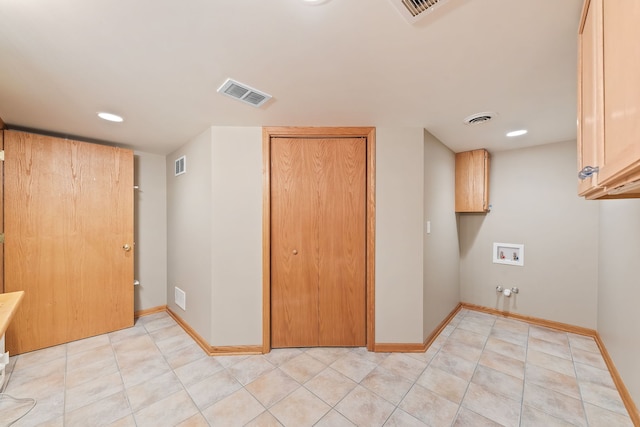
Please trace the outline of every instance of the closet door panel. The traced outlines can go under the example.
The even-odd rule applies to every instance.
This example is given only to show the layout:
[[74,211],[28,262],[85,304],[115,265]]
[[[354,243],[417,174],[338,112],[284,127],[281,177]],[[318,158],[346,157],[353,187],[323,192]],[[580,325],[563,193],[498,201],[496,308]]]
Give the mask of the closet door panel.
[[314,146],[301,139],[274,138],[272,142],[271,197],[271,305],[272,347],[302,347],[318,345],[318,219],[319,206],[317,181],[315,177]]
[[362,346],[366,344],[366,284],[365,280],[366,232],[366,141],[362,138],[271,138],[271,347],[344,346]]
[[366,141],[362,138],[320,140],[320,151],[322,160],[320,201],[320,234],[319,238],[320,258],[320,273],[319,278],[320,346],[364,346],[366,342],[366,328],[365,297],[366,293],[365,270],[365,262],[366,176],[365,172],[366,158]]

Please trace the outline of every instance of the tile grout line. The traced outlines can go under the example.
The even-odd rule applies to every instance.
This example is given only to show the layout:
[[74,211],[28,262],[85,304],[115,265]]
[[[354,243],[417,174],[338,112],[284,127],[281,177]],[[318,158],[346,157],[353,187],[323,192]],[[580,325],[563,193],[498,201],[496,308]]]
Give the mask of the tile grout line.
[[[142,326],[153,342],[154,345],[158,351],[162,356],[163,359],[167,364],[172,374],[176,377],[180,384],[183,389],[198,412],[204,419],[204,415],[202,415],[202,410],[198,406],[189,392],[186,385],[184,384],[182,380],[175,372],[174,368],[172,367],[163,351],[162,351],[158,345],[158,341],[155,340],[151,335],[145,324],[142,325]],[[137,426],[137,421],[135,418],[135,414],[132,409],[132,413],[134,420]],[[188,417],[180,421],[181,423],[185,421],[191,417]],[[179,391],[172,393],[172,395],[178,393]],[[171,396],[167,396],[166,398]]]
[[[458,410],[455,417],[453,421],[454,423],[462,409],[466,409],[482,417],[485,415],[478,414],[474,411],[470,409],[463,407],[464,400],[473,381],[474,376],[477,371],[480,364],[480,360],[493,331],[497,318],[495,315],[491,315],[493,322],[490,329],[489,334],[486,338],[481,352],[479,357],[475,364],[474,370],[467,384],[467,387],[463,396],[461,399]],[[464,318],[466,318],[471,311],[466,311]],[[457,324],[454,330],[458,328]],[[490,420],[499,423],[492,419]]]
[[568,344],[571,357],[572,365],[576,380],[577,388],[578,386],[578,391],[580,398],[580,402],[584,415],[585,422],[587,427],[590,425],[586,409],[584,398],[582,392],[581,382],[578,375],[576,364],[577,363],[574,357],[573,349],[573,345],[570,339],[568,333],[567,336]]
[[107,334],[109,340],[109,344],[117,367],[119,376],[122,383],[122,388],[129,410],[131,416],[133,420],[135,425],[137,425],[137,421],[136,421],[132,406],[127,391],[124,379],[122,375],[122,369],[118,360],[116,349],[113,342],[112,337],[112,332]]
[[[175,376],[180,385],[196,409],[198,414],[200,414],[202,418],[206,420],[206,418],[202,412],[205,408],[201,409],[193,399],[192,395],[189,392],[187,386],[180,377],[176,374],[175,370],[171,365],[167,359],[167,357],[158,345],[158,341],[154,339],[150,332],[147,328],[147,323],[143,323],[140,327],[144,328],[146,334],[151,340],[158,351],[169,368],[171,373]],[[130,407],[132,416],[137,426],[137,420],[135,416],[135,413],[129,402]],[[182,423],[191,418],[194,414],[182,420],[178,423]],[[172,394],[164,397],[159,400],[165,399],[181,391],[177,391]],[[128,394],[125,386],[125,392],[127,396],[127,400],[129,400]],[[222,371],[226,371],[228,369],[224,365]],[[238,383],[242,384],[234,377]],[[212,405],[216,403],[214,402]],[[207,420],[207,424],[209,424]],[[123,384],[124,386],[124,379]],[[143,408],[139,409],[142,410]]]
[[525,345],[525,355],[523,365],[523,373],[522,392],[520,410],[519,426],[522,426],[524,411],[525,403],[524,405],[525,397],[525,393],[527,377],[527,369],[528,363],[527,363],[529,356],[529,341],[531,330],[531,325],[527,323],[527,337]]
[[[465,390],[460,399],[456,413],[452,421],[453,424],[460,414],[463,407],[463,401],[467,394],[473,378],[477,369],[479,358],[475,366],[470,378],[467,383]],[[465,311],[463,316],[460,320],[454,327],[450,334],[447,336],[445,341],[443,344],[443,347],[450,338],[451,334],[457,330],[462,320],[466,318],[468,314],[468,311]],[[483,348],[483,352],[486,345],[486,341],[489,341],[487,336]],[[442,349],[442,345],[439,350]],[[491,330],[489,334],[490,337]],[[481,351],[480,358],[482,354]]]
[[65,368],[63,381],[64,387],[63,400],[62,407],[63,409],[62,414],[62,418],[63,426],[66,422],[67,414],[67,406],[68,392],[67,383],[69,367],[69,362],[68,345],[64,343],[65,363]]
[[[315,356],[309,352],[309,348],[290,358],[285,360],[285,362],[279,363],[270,360],[264,355],[256,355],[262,358],[272,367],[266,372],[264,372],[246,384],[243,384],[237,376],[232,373],[231,368],[247,358],[229,360],[230,363],[219,363],[222,369],[217,372],[226,372],[230,375],[240,384],[241,388],[260,404],[263,410],[261,413],[247,422],[254,422],[256,418],[260,417],[266,412],[275,419],[281,422],[271,411],[274,406],[301,388],[302,388],[318,399],[329,407],[326,412],[324,412],[316,422],[317,424],[333,411],[351,422],[351,419],[344,413],[335,408],[348,397],[355,389],[355,387],[360,387],[377,397],[389,403],[392,407],[391,411],[382,422],[384,424],[389,422],[389,421],[398,410],[403,410],[399,407],[402,403],[416,386],[421,385],[417,383],[423,375],[427,372],[437,357],[442,354],[443,348],[448,342],[461,340],[454,339],[450,336],[456,331],[463,331],[477,334],[478,335],[484,336],[483,346],[473,367],[473,371],[470,378],[466,383],[466,387],[458,405],[458,407],[452,419],[452,424],[459,418],[463,410],[471,412],[479,416],[484,416],[470,409],[463,408],[463,403],[465,398],[469,392],[469,388],[474,377],[480,368],[482,356],[491,351],[487,347],[489,340],[494,332],[501,330],[497,325],[497,320],[501,317],[493,315],[491,317],[493,321],[486,337],[484,332],[480,333],[469,329],[465,329],[464,324],[461,328],[461,322],[466,319],[470,322],[476,322],[471,315],[472,311],[465,311],[462,316],[455,321],[455,325],[449,323],[452,327],[450,333],[447,335],[440,335],[442,338],[440,344],[437,348],[433,346],[433,355],[421,359],[417,357],[413,357],[406,353],[400,353],[400,354],[420,362],[420,364],[425,363],[417,375],[411,375],[411,379],[409,379],[409,373],[417,371],[412,368],[418,367],[418,365],[407,364],[409,359],[400,358],[398,361],[400,363],[399,367],[405,367],[408,369],[405,374],[401,373],[397,375],[396,371],[399,372],[394,365],[394,372],[381,365],[392,355],[387,353],[385,358],[367,357],[366,355],[360,354],[352,348],[346,353],[341,355],[328,364],[323,360],[329,360],[326,358],[322,358],[320,353],[316,354]],[[328,368],[333,370],[340,375],[345,377],[352,381],[353,379],[339,371],[338,371],[331,367],[331,364],[346,356],[351,355],[361,360],[369,362],[374,366],[360,381],[356,382],[356,386],[344,395],[334,404],[330,404],[323,399],[317,394],[307,387],[308,383],[319,376],[323,372],[325,372]],[[252,383],[263,375],[276,370],[276,369],[280,369],[283,374],[292,379],[297,383],[297,387],[295,389],[284,396],[280,397],[276,402],[271,403],[270,407],[268,408],[259,400],[257,396],[247,389],[247,386]],[[599,403],[591,404],[583,399],[583,390],[581,386],[581,382],[578,375],[578,366],[583,364],[587,367],[600,370],[595,364],[596,360],[590,358],[584,359],[588,355],[582,356],[583,348],[586,344],[570,339],[576,335],[574,334],[563,330],[562,335],[567,341],[567,349],[568,349],[571,362],[571,368],[567,365],[563,364],[558,366],[564,366],[570,369],[572,368],[576,383],[578,387],[578,394],[583,414],[583,422],[585,422],[587,426],[590,425],[587,415],[586,406],[588,404],[596,406],[601,410],[613,413],[618,415],[618,412],[608,409]],[[405,391],[401,392],[401,395],[394,393],[392,398],[394,402],[397,401],[397,405],[362,383],[368,378],[374,370],[383,370],[388,371],[404,381],[410,381],[409,388]],[[537,368],[540,367],[536,364],[528,363],[531,351],[534,351],[529,346],[531,339],[535,338],[540,340],[546,343],[555,344],[557,341],[554,336],[537,333],[532,336],[532,325],[526,322],[522,322],[527,325],[526,334],[526,340],[524,344],[524,377],[522,383],[522,394],[520,400],[519,420],[517,425],[522,425],[525,413],[525,392],[528,377],[527,373],[529,369]],[[304,354],[322,364],[323,368],[318,372],[304,382],[300,382],[279,368],[288,360],[291,360]],[[63,344],[63,349],[57,354],[63,354],[64,358],[64,375],[62,379],[63,392],[62,401],[62,410],[57,414],[61,414],[62,422],[65,423],[69,414],[67,407],[70,389],[68,389],[69,381],[71,377],[69,376],[71,371],[70,357],[75,357],[75,355],[91,351],[92,349],[86,349],[79,353],[77,351],[81,347],[71,347],[67,344]],[[168,353],[163,352],[158,344],[164,340],[173,338],[166,334],[156,334],[157,338],[164,336],[164,339],[156,340],[151,334],[147,328],[147,325],[143,323],[140,327],[141,337],[143,332],[153,342],[154,346],[162,356],[162,360],[167,364],[169,371],[175,376],[176,376],[182,390],[187,393],[189,398],[195,409],[195,412],[180,422],[184,422],[193,416],[200,415],[205,422],[209,423],[204,416],[202,411],[195,402],[183,381],[176,373],[174,369],[169,362]],[[126,401],[128,408],[128,414],[115,421],[127,421],[124,419],[131,417],[132,425],[136,425],[139,423],[136,419],[126,386],[124,380],[121,362],[118,358],[116,350],[117,343],[113,334],[108,334],[109,346],[117,368],[119,377],[122,384],[122,389],[125,395]],[[19,375],[21,371],[16,368],[23,357],[22,355],[16,355],[12,367],[10,376],[8,376],[5,388],[9,385],[10,380],[19,381],[15,384],[19,384],[22,388],[21,382],[24,377]],[[560,421],[569,422],[564,420],[564,417],[557,416],[547,411],[534,406],[537,412],[546,417]],[[538,387],[545,390],[551,390],[567,397],[573,397],[573,394],[567,394],[564,388],[555,389],[558,387],[550,389],[546,387],[547,386],[543,384]],[[538,350],[550,357],[560,357],[546,351],[550,350],[554,350],[554,348],[546,348]],[[594,379],[598,379],[601,377],[594,377],[591,375],[585,377],[587,381],[584,383],[592,384],[596,384]],[[412,413],[404,411],[404,416],[407,415],[416,420],[423,422],[422,419]],[[449,399],[429,389],[426,389],[431,393],[450,401]],[[207,408],[230,396],[231,394],[206,406]],[[124,339],[135,339],[138,335],[132,336],[124,335]],[[579,350],[578,354],[578,359],[574,358],[574,351]],[[49,420],[43,420],[48,422],[56,421],[58,418],[53,418]],[[30,366],[25,372],[29,372],[29,376],[32,375]],[[588,361],[584,363],[577,361],[581,358]],[[154,403],[151,403],[139,409],[142,410]],[[505,325],[505,331],[510,331],[514,332]],[[159,331],[165,327],[171,327],[171,325],[167,325],[162,328],[156,329]],[[602,357],[602,352],[593,354]],[[483,367],[494,370],[487,365],[482,365]],[[75,348],[76,352],[71,355],[71,351]],[[506,372],[498,371],[506,375],[511,375]],[[542,326],[540,328],[544,330],[550,329]],[[567,370],[565,375],[569,375],[570,370]],[[537,336],[545,337],[547,338],[536,338]],[[41,361],[40,360],[39,364],[46,363]],[[149,380],[145,380],[140,384],[142,384]],[[540,366],[541,370],[546,368]],[[480,325],[483,321],[477,322]],[[352,416],[355,413],[349,412]],[[531,413],[529,413],[529,418],[531,418]],[[504,396],[500,393],[497,393],[501,396]],[[561,359],[566,360],[563,356]],[[162,399],[169,397],[170,396],[166,396]],[[471,341],[475,342],[475,338]],[[438,369],[437,367],[433,367],[434,369]],[[608,372],[606,369],[602,371]],[[27,360],[32,360],[32,357]],[[589,381],[590,378],[593,382]],[[194,362],[188,362],[187,364]],[[504,397],[509,397],[505,395]],[[75,408],[75,410],[80,408]]]

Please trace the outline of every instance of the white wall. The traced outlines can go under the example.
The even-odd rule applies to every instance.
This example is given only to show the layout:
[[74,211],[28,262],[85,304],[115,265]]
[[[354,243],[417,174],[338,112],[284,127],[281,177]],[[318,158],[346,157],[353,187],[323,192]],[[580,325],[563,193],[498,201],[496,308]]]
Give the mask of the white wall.
[[[637,325],[640,319],[635,302],[640,296],[638,259],[640,255],[640,201],[586,201],[576,196],[575,143],[571,142],[493,153],[491,171],[491,213],[478,215],[462,214],[458,217],[459,261],[454,209],[454,154],[423,129],[378,128],[376,164],[376,343],[421,343],[456,305],[458,300],[561,322],[598,329],[633,398],[640,401],[640,378],[636,355],[640,353]],[[261,129],[213,127],[167,157],[164,167],[155,156],[139,153],[136,179],[141,191],[137,200],[140,253],[136,272],[143,285],[136,310],[163,304],[155,291],[164,278],[156,263],[162,263],[162,209],[157,206],[163,191],[154,184],[166,166],[168,249],[166,303],[213,346],[258,345],[262,340],[262,204]],[[525,267],[519,267],[491,263],[492,242],[525,243]],[[494,291],[496,285],[520,287],[521,294],[504,304]],[[187,291],[187,313],[173,305],[173,288],[176,284]],[[175,158],[187,154],[187,174],[177,177],[172,176]],[[425,220],[431,220],[432,234],[425,235]]]
[[424,202],[423,179],[424,159],[424,139],[423,128],[376,128],[376,223],[375,318],[375,343],[423,343],[423,234]]
[[640,200],[604,200],[599,202],[600,214],[600,242],[598,298],[598,331],[609,353],[633,399],[636,403],[640,402],[640,366],[638,361],[640,353],[640,311],[638,307],[640,296]]
[[137,311],[166,305],[167,301],[166,291],[167,287],[167,231],[166,208],[166,163],[165,156],[140,152],[134,152],[134,184],[139,187],[134,193],[135,266],[134,278],[140,281],[140,285],[134,288],[135,296],[135,310]]
[[[211,238],[211,218],[212,214],[211,203],[211,137],[211,128],[207,130],[182,147],[166,157],[167,217],[167,305],[182,318],[201,336],[210,343],[211,337],[211,261],[212,257]],[[186,292],[186,312],[174,304],[174,290],[176,286]],[[174,160],[186,154],[186,173],[178,176],[174,176]]]
[[[167,157],[168,282],[167,291],[167,304],[213,346],[258,345],[262,343],[262,145],[260,128],[237,128],[213,127]],[[422,129],[392,129],[378,128],[377,133],[376,289],[376,343],[423,343],[423,201],[424,135]],[[176,284],[187,292],[187,311],[183,312],[173,304],[173,288]],[[173,178],[173,161],[182,154],[187,154],[187,174]]]
[[211,267],[211,326],[212,334],[210,344],[216,346],[251,345],[262,345],[262,129],[258,127],[213,127],[211,160],[212,170],[212,188],[211,243],[212,250]]
[[[579,326],[596,329],[597,319],[598,233],[598,202],[585,201],[577,196],[576,159],[575,142],[571,141],[534,147],[493,153],[491,161],[490,191],[492,210],[486,214],[459,214],[461,300],[466,302]],[[496,264],[492,263],[492,242],[525,244],[524,267]],[[520,288],[520,294],[510,299],[496,296],[495,289],[497,285]]]
[[[166,158],[167,175],[168,269],[167,301],[169,306],[212,346],[262,345],[262,151],[261,128],[212,127]],[[187,293],[186,311],[174,304],[174,289],[176,285]],[[174,160],[186,154],[186,173],[176,177],[173,172]]]
[[430,220],[432,233],[428,234],[423,228],[424,245],[423,272],[424,287],[423,294],[423,340],[427,338],[446,317],[460,303],[459,270],[459,251],[457,233],[457,218],[455,212],[455,154],[428,132],[424,131],[424,224]]

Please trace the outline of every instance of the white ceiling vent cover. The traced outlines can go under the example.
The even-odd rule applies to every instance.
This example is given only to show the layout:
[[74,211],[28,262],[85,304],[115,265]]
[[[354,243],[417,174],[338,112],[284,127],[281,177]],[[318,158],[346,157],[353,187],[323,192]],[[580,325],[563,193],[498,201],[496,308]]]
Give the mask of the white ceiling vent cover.
[[477,113],[467,117],[462,121],[467,125],[473,125],[482,124],[487,122],[493,119],[498,114],[494,112],[483,112]]
[[408,22],[413,23],[429,14],[447,2],[449,0],[390,0],[392,3],[400,13]]
[[272,96],[242,83],[240,83],[229,78],[223,84],[217,91],[217,92],[231,97],[246,103],[255,107],[260,107],[269,100]]

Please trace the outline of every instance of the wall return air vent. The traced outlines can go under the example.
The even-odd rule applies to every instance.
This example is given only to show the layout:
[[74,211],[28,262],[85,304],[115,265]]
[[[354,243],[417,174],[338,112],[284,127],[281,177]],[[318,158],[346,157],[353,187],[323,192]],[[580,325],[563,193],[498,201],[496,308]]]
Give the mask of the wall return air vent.
[[217,92],[231,97],[253,106],[256,107],[260,107],[269,100],[272,96],[242,83],[240,83],[231,79],[227,79],[220,88],[218,88]]
[[181,156],[181,157],[175,160],[175,176],[177,176],[186,173],[186,156]]
[[400,13],[408,22],[413,23],[424,17],[438,8],[449,0],[390,0],[392,3]]

